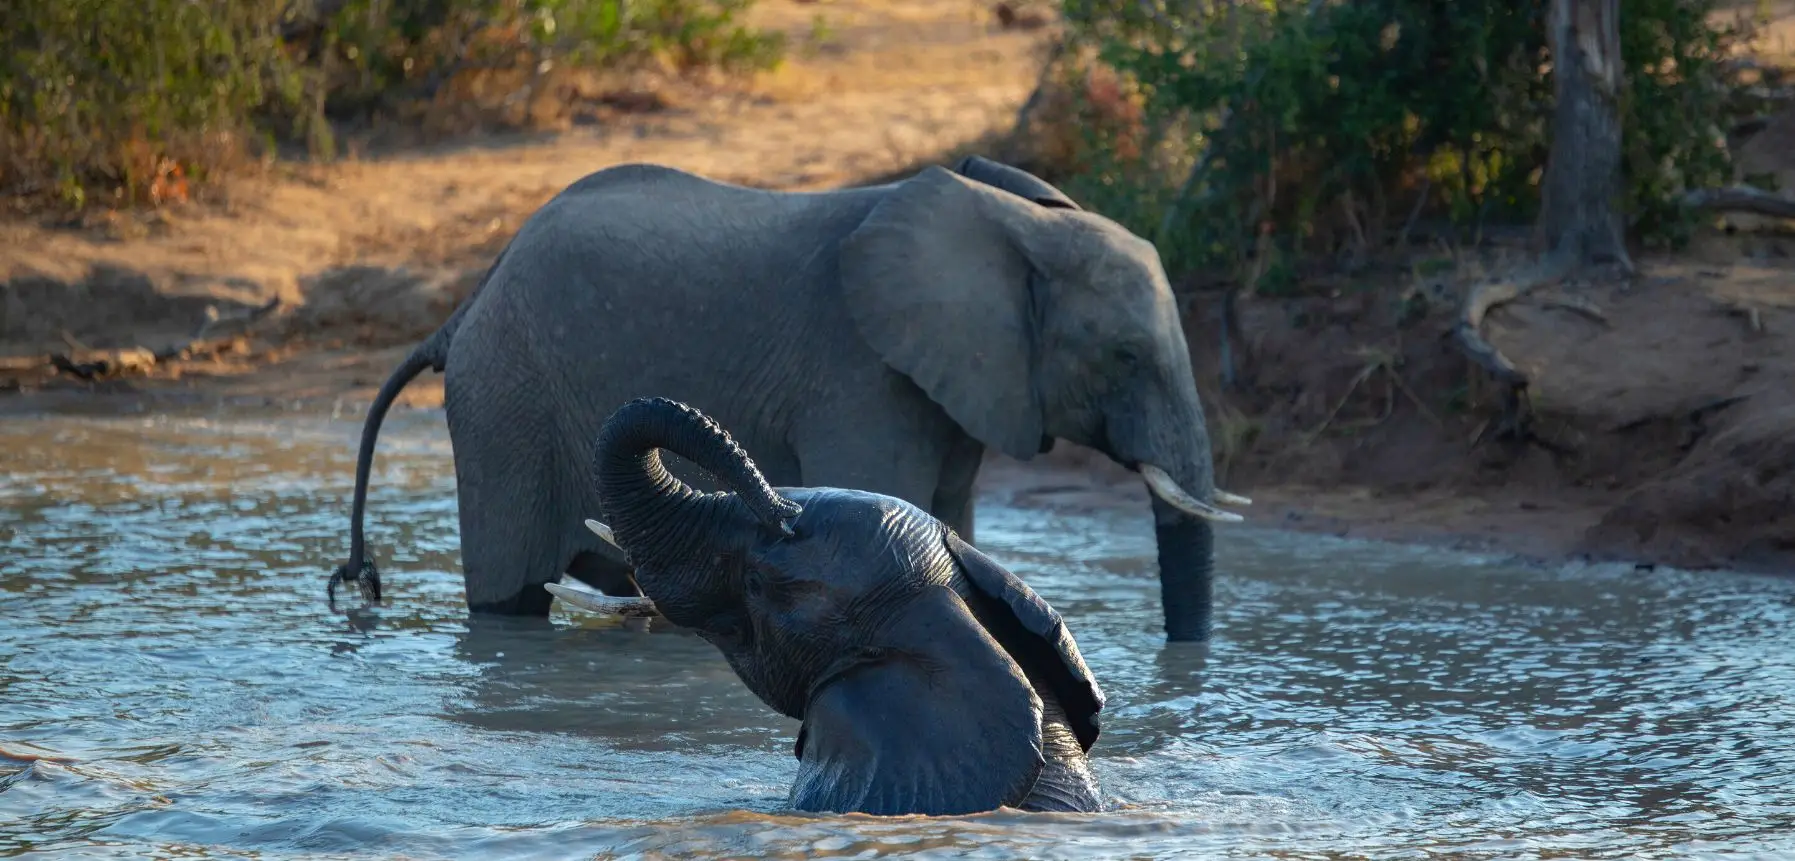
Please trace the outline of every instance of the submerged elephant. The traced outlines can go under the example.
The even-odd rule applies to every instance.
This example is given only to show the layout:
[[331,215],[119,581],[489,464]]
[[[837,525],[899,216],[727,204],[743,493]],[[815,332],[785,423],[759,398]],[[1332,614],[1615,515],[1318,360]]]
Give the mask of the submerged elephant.
[[[794,749],[800,765],[788,802],[805,811],[948,815],[1012,807],[1037,811],[1094,811],[1103,806],[1086,755],[1097,737],[1104,698],[1060,616],[1014,575],[960,539],[941,522],[905,501],[853,489],[772,487],[723,427],[687,405],[657,398],[631,401],[610,417],[598,436],[591,473],[610,528],[594,523],[593,531],[625,550],[646,598],[632,599],[712,642],[751,692],[776,711],[803,722]],[[688,459],[723,481],[728,492],[703,494],[682,483],[663,467],[661,448]],[[598,596],[595,609],[628,612],[631,600]],[[579,593],[557,588],[554,593],[585,605]]]
[[[626,165],[594,172],[554,197],[522,226],[469,299],[384,383],[365,421],[357,465],[349,560],[330,582],[359,582],[365,595],[379,599],[379,575],[366,551],[362,515],[379,424],[401,389],[426,367],[445,373],[445,403],[456,471],[466,600],[471,611],[545,616],[552,599],[540,586],[568,574],[611,595],[637,595],[621,555],[584,530],[568,512],[597,510],[596,492],[575,478],[587,468],[588,442],[611,410],[639,395],[658,394],[697,404],[733,429],[777,485],[851,487],[916,504],[973,542],[973,485],[987,446],[1026,460],[1061,438],[1092,447],[1142,475],[1153,493],[1166,632],[1171,639],[1204,639],[1210,627],[1213,556],[1211,522],[1241,519],[1212,505],[1249,502],[1214,488],[1211,448],[1176,305],[1154,246],[1023,171],[973,156],[953,171],[935,167],[888,185],[812,193],[766,191],[724,184],[666,167]],[[689,483],[707,487],[704,477],[675,462],[670,468]]]

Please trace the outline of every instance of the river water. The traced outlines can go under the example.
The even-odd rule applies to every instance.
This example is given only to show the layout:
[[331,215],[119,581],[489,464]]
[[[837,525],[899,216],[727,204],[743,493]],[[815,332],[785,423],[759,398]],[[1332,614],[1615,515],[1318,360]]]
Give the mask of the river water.
[[1053,493],[984,495],[978,539],[1063,613],[1110,700],[1093,764],[1117,811],[1078,817],[1005,813],[937,820],[795,815],[780,810],[791,777],[794,725],[748,695],[713,649],[690,635],[633,631],[557,608],[550,625],[469,627],[461,600],[452,469],[440,412],[394,416],[384,437],[371,502],[371,534],[393,600],[375,614],[332,614],[322,598],[326,574],[344,552],[356,422],[306,415],[181,418],[60,417],[0,422],[0,748],[0,855],[47,857],[745,858],[926,857],[1054,858],[1795,857],[1795,580],[1582,566],[1543,570],[1487,557],[1236,527],[1222,532],[1217,640],[1207,649],[1162,643],[1149,518],[1127,506],[1053,506]]

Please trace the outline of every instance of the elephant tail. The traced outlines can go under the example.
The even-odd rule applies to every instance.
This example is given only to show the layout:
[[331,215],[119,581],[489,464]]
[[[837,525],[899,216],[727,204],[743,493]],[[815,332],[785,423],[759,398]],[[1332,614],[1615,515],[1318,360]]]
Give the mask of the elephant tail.
[[348,561],[334,571],[327,586],[327,598],[334,606],[335,590],[341,584],[356,583],[367,600],[380,601],[381,587],[378,569],[366,550],[364,523],[366,498],[372,463],[380,429],[388,410],[407,385],[427,368],[440,373],[445,370],[450,348],[468,310],[483,291],[509,250],[508,244],[490,266],[477,286],[435,333],[414,349],[386,380],[377,394],[365,418],[357,459],[351,518],[351,546]]
[[351,518],[351,546],[348,561],[334,572],[327,587],[327,596],[334,605],[335,590],[340,583],[358,583],[365,597],[374,601],[380,600],[381,589],[378,570],[365,548],[364,516],[367,492],[374,452],[382,423],[389,408],[406,386],[426,369],[442,370],[441,353],[446,353],[446,340],[440,331],[414,350],[383,384],[365,418],[357,459]]

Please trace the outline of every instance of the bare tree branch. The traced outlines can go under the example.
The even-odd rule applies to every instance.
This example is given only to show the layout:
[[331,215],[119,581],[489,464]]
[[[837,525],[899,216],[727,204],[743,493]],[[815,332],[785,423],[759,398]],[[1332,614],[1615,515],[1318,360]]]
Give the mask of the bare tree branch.
[[1738,185],[1729,187],[1693,190],[1684,195],[1680,202],[1686,207],[1718,211],[1731,211],[1746,212],[1776,218],[1795,218],[1795,201],[1768,191],[1749,186]]

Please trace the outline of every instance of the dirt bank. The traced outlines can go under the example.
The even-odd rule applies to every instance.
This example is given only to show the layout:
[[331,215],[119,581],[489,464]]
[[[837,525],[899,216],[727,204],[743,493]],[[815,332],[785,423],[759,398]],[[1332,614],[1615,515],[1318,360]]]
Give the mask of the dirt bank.
[[[568,182],[608,164],[651,160],[750,185],[797,189],[853,184],[1001,137],[1033,85],[1048,38],[1041,28],[1004,28],[985,4],[955,0],[842,0],[821,4],[766,0],[757,15],[807,39],[820,12],[834,34],[749,90],[689,95],[665,108],[539,139],[511,138],[324,168],[296,169],[233,186],[224,204],[118,218],[81,230],[0,224],[0,396],[0,415],[56,410],[132,410],[278,405],[357,416],[407,349],[448,315],[525,216]],[[1242,386],[1220,388],[1219,301],[1198,293],[1186,322],[1225,487],[1254,496],[1255,522],[1362,537],[1426,541],[1547,558],[1586,556],[1703,567],[1795,571],[1795,290],[1784,240],[1713,237],[1683,255],[1646,258],[1632,281],[1578,289],[1602,316],[1568,312],[1543,296],[1493,313],[1490,337],[1531,374],[1545,447],[1471,443],[1492,413],[1474,375],[1443,334],[1477,267],[1468,260],[1369,275],[1322,298],[1244,300],[1238,309]],[[1083,494],[1142,496],[1137,480],[1087,451],[1065,445],[1026,468],[994,457],[986,486],[1074,506]],[[409,387],[404,405],[439,407],[442,378],[428,374]],[[165,356],[147,370],[107,375],[146,354]],[[75,367],[46,372],[43,356],[64,352]]]
[[[1754,258],[1726,239],[1715,238],[1685,256],[1644,258],[1638,276],[1627,282],[1575,287],[1575,295],[1601,316],[1568,310],[1552,294],[1495,311],[1486,327],[1493,342],[1530,375],[1539,443],[1475,442],[1496,413],[1487,394],[1449,336],[1464,284],[1417,281],[1407,299],[1391,290],[1318,299],[1244,303],[1240,310],[1251,389],[1210,394],[1224,485],[1236,489],[1298,485],[1357,493],[1374,514],[1367,522],[1333,495],[1316,513],[1355,524],[1371,537],[1414,531],[1411,520],[1433,523],[1452,538],[1537,556],[1580,555],[1699,567],[1795,572],[1795,288],[1795,272],[1786,261]],[[1188,326],[1193,343],[1215,343],[1220,311],[1213,303],[1194,308]],[[1217,380],[1218,350],[1193,348],[1200,380]]]

